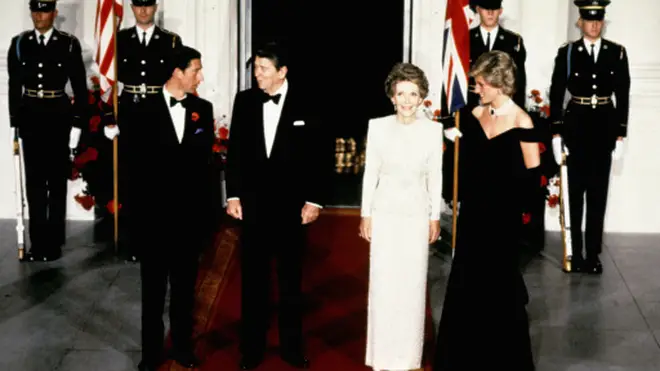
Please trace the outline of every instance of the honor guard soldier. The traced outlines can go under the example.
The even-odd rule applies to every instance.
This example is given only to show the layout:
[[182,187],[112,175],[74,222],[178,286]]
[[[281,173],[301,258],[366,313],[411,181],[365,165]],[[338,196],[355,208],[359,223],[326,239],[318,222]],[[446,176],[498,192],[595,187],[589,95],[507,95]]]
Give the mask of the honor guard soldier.
[[[61,255],[61,248],[66,238],[65,230],[66,210],[67,180],[71,170],[70,156],[78,144],[82,125],[87,119],[87,97],[86,72],[82,57],[81,45],[77,37],[53,28],[53,24],[57,15],[56,0],[30,0],[29,5],[34,29],[25,31],[13,38],[8,52],[9,98],[10,123],[18,132],[22,140],[25,168],[26,192],[29,211],[29,232],[31,247],[25,258],[29,261],[49,261],[58,259]],[[65,91],[66,82],[71,83],[74,96],[74,103]]]
[[[513,96],[514,102],[524,109],[526,97],[526,74],[525,70],[526,52],[523,39],[520,35],[501,26],[499,20],[502,13],[502,0],[470,0],[470,7],[480,15],[480,25],[470,30],[470,68],[483,53],[493,50],[500,50],[509,54],[517,66],[516,83],[516,91]],[[456,137],[445,138],[445,154],[443,158],[443,199],[448,203],[452,201],[454,180],[454,146],[453,141]],[[462,115],[469,114],[473,108],[479,104],[479,95],[474,92],[475,81],[471,77],[469,83],[468,101],[466,107],[462,110]],[[446,129],[455,126],[453,119],[443,120]],[[459,169],[460,167],[460,154],[459,156]],[[459,190],[460,188],[460,177],[459,175]]]
[[[612,160],[621,158],[623,141],[627,134],[629,103],[630,77],[627,53],[623,46],[602,37],[605,9],[611,0],[577,0],[573,2],[579,9],[580,17],[577,23],[582,32],[582,38],[561,46],[555,59],[550,92],[551,117],[553,130],[553,153],[558,164],[562,159],[562,143],[566,146],[569,189],[570,216],[572,225],[571,236],[573,246],[572,271],[600,274],[603,270],[599,257],[601,250],[609,180]],[[584,244],[581,228],[586,193],[586,226]],[[583,256],[583,244],[587,255]]]
[[132,0],[131,7],[136,20],[136,25],[119,31],[117,38],[117,56],[118,80],[123,86],[119,100],[118,119],[118,127],[104,128],[106,137],[112,139],[122,131],[119,149],[120,185],[119,189],[121,205],[120,244],[129,261],[138,261],[137,247],[130,242],[129,223],[125,221],[124,216],[130,218],[131,203],[142,196],[131,194],[125,182],[132,172],[141,170],[131,168],[131,157],[145,155],[140,151],[143,144],[132,141],[134,130],[139,130],[142,122],[150,120],[150,112],[144,112],[145,102],[150,99],[162,99],[162,87],[171,75],[171,58],[175,51],[181,48],[182,42],[180,36],[155,25],[155,17],[158,6],[157,0]]

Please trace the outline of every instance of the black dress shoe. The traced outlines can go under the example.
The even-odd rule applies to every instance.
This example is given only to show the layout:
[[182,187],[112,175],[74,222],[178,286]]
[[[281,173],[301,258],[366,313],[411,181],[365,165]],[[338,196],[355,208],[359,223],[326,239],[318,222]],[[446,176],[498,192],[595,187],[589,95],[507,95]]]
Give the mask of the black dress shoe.
[[246,356],[242,356],[240,361],[239,364],[239,368],[242,370],[251,370],[256,368],[261,364],[263,360],[263,356],[251,356],[253,357]]
[[27,252],[24,256],[23,261],[30,262],[34,262],[47,261],[46,257],[42,254],[38,252],[29,251],[31,252]]
[[192,351],[188,352],[176,352],[172,355],[172,359],[177,363],[182,366],[186,368],[195,368],[200,366],[201,364],[200,360],[196,357]]
[[62,255],[62,251],[60,249],[56,249],[58,250],[51,251],[43,255],[44,261],[54,261],[59,259]]
[[307,369],[310,367],[310,363],[308,359],[303,355],[293,355],[295,356],[287,355],[282,355],[281,357],[283,361],[296,368]]
[[584,262],[583,258],[578,258],[580,259],[572,259],[571,262],[571,271],[569,272],[578,273],[584,272]]
[[154,364],[150,364],[146,362],[142,361],[138,364],[138,370],[141,371],[156,371],[160,365]]
[[602,264],[599,259],[600,258],[594,258],[592,259],[588,259],[586,262],[585,267],[585,271],[590,274],[595,274],[599,275],[602,274],[603,270]]

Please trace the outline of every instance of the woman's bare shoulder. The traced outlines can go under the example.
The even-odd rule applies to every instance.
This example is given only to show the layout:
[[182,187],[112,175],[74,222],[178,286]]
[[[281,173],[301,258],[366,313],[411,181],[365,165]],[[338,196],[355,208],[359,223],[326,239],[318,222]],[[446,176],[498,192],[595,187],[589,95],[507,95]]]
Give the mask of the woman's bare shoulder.
[[514,127],[529,129],[533,128],[533,122],[531,118],[527,113],[526,111],[521,108],[517,106],[516,107],[516,117],[514,125]]
[[480,105],[479,105],[472,109],[472,114],[476,119],[480,118],[483,113],[484,109],[484,107]]

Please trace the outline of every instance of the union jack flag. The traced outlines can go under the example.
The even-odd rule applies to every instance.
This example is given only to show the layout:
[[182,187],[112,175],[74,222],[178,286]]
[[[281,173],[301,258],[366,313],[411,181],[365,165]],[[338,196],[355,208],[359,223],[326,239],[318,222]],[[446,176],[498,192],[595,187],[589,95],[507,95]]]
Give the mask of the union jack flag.
[[[97,0],[97,7],[95,25],[95,38],[97,43],[95,57],[95,61],[99,69],[100,79],[101,98],[105,103],[109,103],[112,91],[116,84],[116,35],[123,16],[123,0]],[[116,17],[116,22],[113,22],[113,17]]]
[[446,9],[442,64],[443,68],[442,111],[451,114],[467,104],[469,63],[470,57],[470,41],[469,36],[470,24],[475,15],[469,7],[469,0],[448,0]]

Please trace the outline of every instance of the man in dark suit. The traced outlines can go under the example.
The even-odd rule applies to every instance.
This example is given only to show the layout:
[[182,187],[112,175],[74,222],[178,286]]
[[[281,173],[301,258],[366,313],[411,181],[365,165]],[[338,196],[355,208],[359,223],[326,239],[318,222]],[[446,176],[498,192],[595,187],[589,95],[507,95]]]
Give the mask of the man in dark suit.
[[[118,81],[123,85],[119,102],[119,110],[118,127],[105,127],[104,132],[110,140],[121,131],[125,133],[138,127],[144,122],[152,119],[150,111],[146,110],[148,100],[153,99],[160,100],[162,87],[171,75],[169,64],[171,57],[182,45],[182,39],[176,34],[157,26],[154,21],[158,7],[157,0],[132,0],[131,8],[136,20],[136,25],[119,31],[117,37],[117,65]],[[120,216],[120,248],[129,262],[138,261],[137,247],[131,240],[128,225],[134,222],[130,220],[134,200],[131,190],[126,181],[132,177],[134,172],[142,169],[135,169],[131,160],[142,152],[143,143],[130,141],[131,135],[124,135],[119,142],[120,178],[120,202],[122,206]]]
[[[70,158],[79,141],[82,125],[86,124],[87,114],[87,96],[86,73],[79,40],[74,36],[55,29],[52,24],[57,16],[56,0],[42,1],[33,0],[29,2],[34,29],[23,32],[12,39],[8,54],[9,96],[10,125],[17,130],[22,139],[25,165],[26,191],[29,210],[29,234],[31,242],[30,252],[24,257],[28,261],[51,261],[60,257],[65,238],[67,179],[71,172]],[[67,81],[71,83],[75,99],[74,104],[64,91]]]
[[[569,199],[573,253],[571,265],[573,271],[600,274],[603,269],[599,258],[602,248],[602,239],[612,159],[620,159],[623,149],[623,141],[627,134],[630,86],[630,77],[627,53],[624,46],[602,38],[605,10],[610,0],[574,0],[575,5],[579,7],[580,17],[578,21],[583,37],[560,47],[556,56],[550,91],[550,113],[554,136],[552,142],[554,157],[561,164],[561,153],[562,139],[568,150],[567,165],[569,185]],[[585,193],[586,197],[586,226],[584,244],[587,259],[583,255],[583,238],[581,229]],[[567,92],[570,99],[564,110],[564,105]]]
[[[311,114],[305,100],[305,93],[287,82],[288,60],[285,50],[276,43],[269,43],[256,52],[253,63],[258,88],[239,92],[235,98],[229,136],[227,174],[227,214],[242,221],[241,252],[242,286],[241,369],[253,369],[261,363],[265,351],[269,314],[270,261],[274,258],[277,263],[280,302],[279,329],[282,359],[295,367],[306,368],[310,365],[303,352],[301,279],[302,263],[306,226],[316,220],[324,201],[324,173],[332,170],[332,143],[325,138],[318,123]],[[331,160],[326,163],[322,159],[326,153]]]
[[142,154],[129,159],[140,171],[134,173],[129,185],[135,194],[133,213],[139,224],[132,224],[131,234],[140,250],[142,290],[142,360],[140,370],[156,370],[163,359],[164,328],[162,319],[168,279],[170,283],[170,321],[173,348],[170,357],[183,366],[191,368],[199,365],[192,345],[194,291],[200,250],[209,243],[213,230],[211,223],[212,147],[214,139],[213,110],[211,103],[193,94],[203,78],[200,52],[184,46],[171,57],[171,76],[157,96],[147,102],[145,109],[151,112],[151,120],[142,122],[140,127],[120,135],[131,135],[133,140],[143,143]]
[[[502,0],[471,0],[470,5],[480,16],[480,25],[470,30],[470,68],[483,53],[493,50],[500,50],[508,53],[514,61],[517,67],[516,82],[516,91],[513,96],[514,103],[525,109],[526,91],[526,74],[525,70],[526,52],[523,39],[520,35],[501,26],[499,20],[502,13]],[[443,159],[443,199],[448,203],[453,200],[454,168],[454,144],[453,139],[445,138],[445,155]],[[479,95],[474,92],[474,79],[470,78],[469,84],[468,101],[466,107],[461,110],[461,115],[469,115],[472,109],[479,104]],[[443,120],[446,128],[454,127],[454,118],[450,120]],[[459,175],[459,202],[460,200],[460,177]],[[460,154],[459,156],[459,170],[460,168]]]

